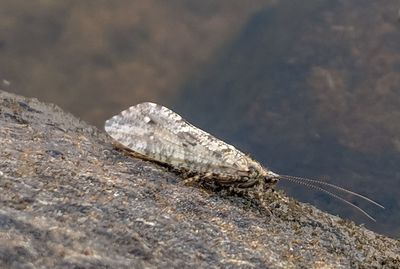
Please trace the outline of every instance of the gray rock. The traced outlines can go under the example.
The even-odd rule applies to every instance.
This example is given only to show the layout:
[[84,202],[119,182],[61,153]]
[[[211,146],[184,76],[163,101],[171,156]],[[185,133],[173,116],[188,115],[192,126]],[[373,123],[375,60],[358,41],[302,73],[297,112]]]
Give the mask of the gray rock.
[[81,121],[54,105],[0,91],[0,268],[400,268],[400,242],[375,233],[335,216],[323,212],[309,205],[300,203],[279,192],[268,194],[272,215],[262,210],[257,202],[246,198],[208,191],[196,186],[182,186],[180,177],[167,169],[154,163],[133,158],[115,149],[110,138],[103,132]]

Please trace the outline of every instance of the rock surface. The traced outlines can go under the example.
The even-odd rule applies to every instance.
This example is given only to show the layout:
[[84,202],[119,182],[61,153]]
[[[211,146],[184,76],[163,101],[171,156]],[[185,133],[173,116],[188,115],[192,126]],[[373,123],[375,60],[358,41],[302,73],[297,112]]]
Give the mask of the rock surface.
[[127,156],[113,147],[111,139],[103,132],[79,120],[56,106],[0,91],[0,268],[375,268],[400,268],[400,242],[375,233],[347,221],[323,212],[309,205],[300,203],[279,192],[268,194],[272,215],[268,215],[259,207],[257,202],[241,197],[209,192],[198,187],[181,186],[179,176],[156,164]]

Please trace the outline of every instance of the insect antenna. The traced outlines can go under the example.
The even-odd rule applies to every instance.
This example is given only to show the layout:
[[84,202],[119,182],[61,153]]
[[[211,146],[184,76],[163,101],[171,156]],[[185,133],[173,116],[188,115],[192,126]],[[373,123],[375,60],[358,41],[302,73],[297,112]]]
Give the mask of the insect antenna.
[[333,197],[351,206],[356,209],[367,217],[375,222],[376,222],[376,220],[364,210],[358,206],[349,201],[342,197],[332,192],[314,184],[319,184],[327,186],[337,190],[342,191],[346,193],[352,194],[372,203],[379,207],[384,208],[383,206],[376,202],[366,197],[338,186],[325,182],[317,180],[299,177],[286,175],[280,175],[281,180],[282,179],[286,179],[292,182],[299,184],[304,185],[308,187],[325,193],[332,197]]
[[330,183],[319,180],[312,179],[308,178],[299,177],[287,175],[280,175],[280,178],[294,181],[294,180],[298,180],[296,182],[300,181],[309,183],[309,185],[318,184],[333,188],[333,189],[347,193],[356,196],[369,202],[383,209],[384,209],[384,206],[383,206],[377,202],[367,197],[357,193],[344,188]]

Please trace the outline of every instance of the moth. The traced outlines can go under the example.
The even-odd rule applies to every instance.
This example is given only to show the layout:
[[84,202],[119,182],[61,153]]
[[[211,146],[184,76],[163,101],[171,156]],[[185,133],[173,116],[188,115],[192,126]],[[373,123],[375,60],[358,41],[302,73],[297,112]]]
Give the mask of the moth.
[[265,192],[270,191],[279,180],[286,179],[324,192],[352,206],[371,219],[375,221],[366,211],[331,191],[324,189],[329,188],[334,190],[352,194],[378,206],[384,209],[382,205],[362,195],[326,182],[312,179],[279,174],[273,172],[231,145],[194,126],[185,120],[179,115],[165,107],[151,102],[145,102],[130,107],[105,122],[105,130],[117,143],[120,148],[134,152],[136,156],[170,166],[184,175],[186,182],[201,180],[238,193],[245,193],[258,198],[262,203]]

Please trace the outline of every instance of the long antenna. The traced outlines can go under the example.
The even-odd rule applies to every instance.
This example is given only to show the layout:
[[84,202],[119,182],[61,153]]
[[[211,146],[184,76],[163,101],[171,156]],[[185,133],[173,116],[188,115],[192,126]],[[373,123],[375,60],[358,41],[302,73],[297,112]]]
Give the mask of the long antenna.
[[[295,182],[294,180],[298,180],[296,182],[300,181],[305,182],[303,181],[307,182],[327,186],[340,191],[351,194],[367,201],[383,209],[384,209],[384,206],[383,206],[377,202],[367,197],[352,191],[348,190],[344,188],[333,184],[318,180],[307,178],[300,177],[287,175],[279,175],[281,179],[286,179],[291,180]],[[310,186],[314,186],[313,184],[309,184]]]
[[283,177],[281,178],[286,179],[295,183],[304,185],[310,188],[311,188],[324,192],[333,197],[353,207],[364,214],[366,216],[373,221],[376,222],[376,220],[370,215],[365,211],[358,206],[339,196],[329,191],[318,186],[313,185],[304,181],[303,178],[301,180],[296,178],[297,177],[293,177],[289,176],[291,177]]

